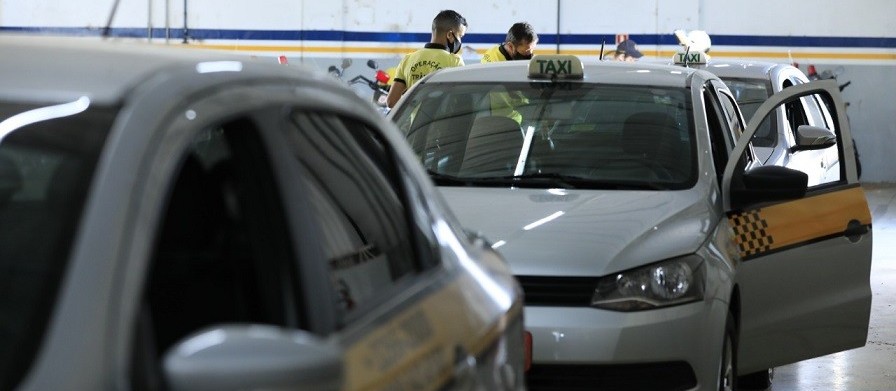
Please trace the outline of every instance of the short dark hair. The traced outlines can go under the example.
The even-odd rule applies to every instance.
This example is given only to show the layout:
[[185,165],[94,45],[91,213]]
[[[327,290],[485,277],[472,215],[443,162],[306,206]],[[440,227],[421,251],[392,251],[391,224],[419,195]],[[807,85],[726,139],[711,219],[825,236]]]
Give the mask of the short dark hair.
[[538,37],[532,26],[526,22],[519,22],[512,25],[507,34],[505,42],[509,42],[515,45],[524,43],[525,42],[533,42],[538,39]]
[[445,33],[452,30],[457,30],[461,25],[465,27],[467,26],[467,22],[465,18],[454,10],[444,10],[439,12],[433,20],[432,27],[432,32]]

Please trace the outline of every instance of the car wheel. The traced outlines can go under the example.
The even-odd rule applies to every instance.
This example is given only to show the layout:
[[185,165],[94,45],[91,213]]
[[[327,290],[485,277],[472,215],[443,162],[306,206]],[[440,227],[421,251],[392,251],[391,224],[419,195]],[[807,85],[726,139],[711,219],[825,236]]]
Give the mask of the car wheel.
[[774,368],[766,370],[752,373],[741,376],[738,380],[739,388],[746,390],[765,390],[772,386],[771,385],[774,374]]
[[737,364],[737,334],[736,323],[732,314],[729,311],[726,322],[722,358],[720,366],[720,370],[719,391],[733,391],[738,389]]

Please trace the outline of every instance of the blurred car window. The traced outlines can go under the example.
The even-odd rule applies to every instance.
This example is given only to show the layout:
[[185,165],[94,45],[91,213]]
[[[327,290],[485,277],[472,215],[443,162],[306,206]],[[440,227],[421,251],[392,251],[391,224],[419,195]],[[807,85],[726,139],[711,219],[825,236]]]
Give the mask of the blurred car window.
[[29,365],[37,350],[58,291],[95,166],[115,113],[116,108],[93,108],[69,115],[48,114],[57,104],[23,104],[0,101],[0,205],[0,342],[0,387],[11,382]]
[[415,239],[408,227],[409,220],[395,166],[382,140],[362,124],[331,115],[306,112],[298,112],[291,115],[290,136],[294,141],[295,156],[308,173],[299,177],[307,182],[315,217],[320,221],[322,244],[335,287],[339,293],[343,312],[350,312],[377,299],[384,300],[399,280],[420,271],[422,263],[415,259]]
[[199,132],[178,171],[162,222],[150,268],[142,317],[145,335],[155,339],[150,349],[160,355],[174,343],[190,333],[209,325],[225,323],[258,323],[303,328],[296,303],[297,282],[290,236],[270,165],[254,124],[247,119],[239,119]]

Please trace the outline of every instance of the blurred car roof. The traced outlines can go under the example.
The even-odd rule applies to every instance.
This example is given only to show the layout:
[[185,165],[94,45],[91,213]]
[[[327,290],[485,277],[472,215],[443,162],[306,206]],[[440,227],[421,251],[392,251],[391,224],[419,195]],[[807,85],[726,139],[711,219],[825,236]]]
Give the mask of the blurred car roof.
[[[699,69],[684,68],[667,64],[643,62],[592,61],[583,61],[584,77],[581,82],[588,83],[671,86],[679,87],[688,86],[690,75]],[[508,61],[499,63],[473,64],[460,67],[443,69],[430,75],[425,82],[509,82],[527,82],[533,79],[528,78],[529,61]]]
[[[133,41],[107,41],[99,39],[8,34],[0,34],[0,46],[4,53],[16,53],[4,57],[0,63],[0,74],[6,75],[0,94],[0,99],[43,102],[48,101],[66,101],[85,96],[98,103],[111,103],[119,101],[136,85],[150,78],[151,74],[169,66],[196,64],[207,61],[240,61],[244,67],[252,63],[264,64],[264,59],[243,54]],[[288,72],[288,68],[271,61],[272,66],[264,65],[270,69],[281,68],[280,72]],[[296,72],[291,64],[292,73],[297,75],[316,72]]]

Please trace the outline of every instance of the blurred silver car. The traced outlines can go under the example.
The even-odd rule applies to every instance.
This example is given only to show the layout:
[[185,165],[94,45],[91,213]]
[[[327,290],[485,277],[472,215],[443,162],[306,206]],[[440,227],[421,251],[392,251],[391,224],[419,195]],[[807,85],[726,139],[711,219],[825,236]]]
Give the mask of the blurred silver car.
[[262,60],[177,48],[12,36],[0,37],[0,223],[0,390],[433,390],[454,389],[523,390],[522,302],[520,288],[497,252],[461,231],[397,131],[367,102],[327,75]]
[[[531,367],[526,376],[529,390],[736,390],[739,374],[759,373],[779,365],[865,345],[870,309],[871,218],[852,158],[850,133],[836,84],[828,82],[795,85],[765,100],[746,127],[732,89],[716,76],[703,70],[647,63],[582,62],[574,56],[540,55],[528,61],[473,65],[434,72],[408,92],[389,114],[466,228],[483,233],[506,258],[525,291],[525,326],[531,337]],[[841,155],[835,178],[824,187],[810,186],[807,173],[780,165],[766,165],[752,144],[760,121],[778,107],[809,98],[829,102],[837,126],[831,129],[805,124],[797,128],[799,148],[810,150],[833,149]]]
[[[838,180],[839,158],[836,148],[814,149],[810,150],[798,148],[797,129],[802,125],[809,125],[833,130],[836,125],[826,104],[820,100],[810,96],[779,107],[760,125],[752,144],[758,158],[764,164],[785,166],[808,173],[810,186],[821,185]],[[758,107],[772,95],[791,86],[808,83],[809,79],[802,71],[792,65],[767,62],[720,59],[713,59],[698,67],[717,75],[727,84],[742,110],[745,118],[750,118]]]

